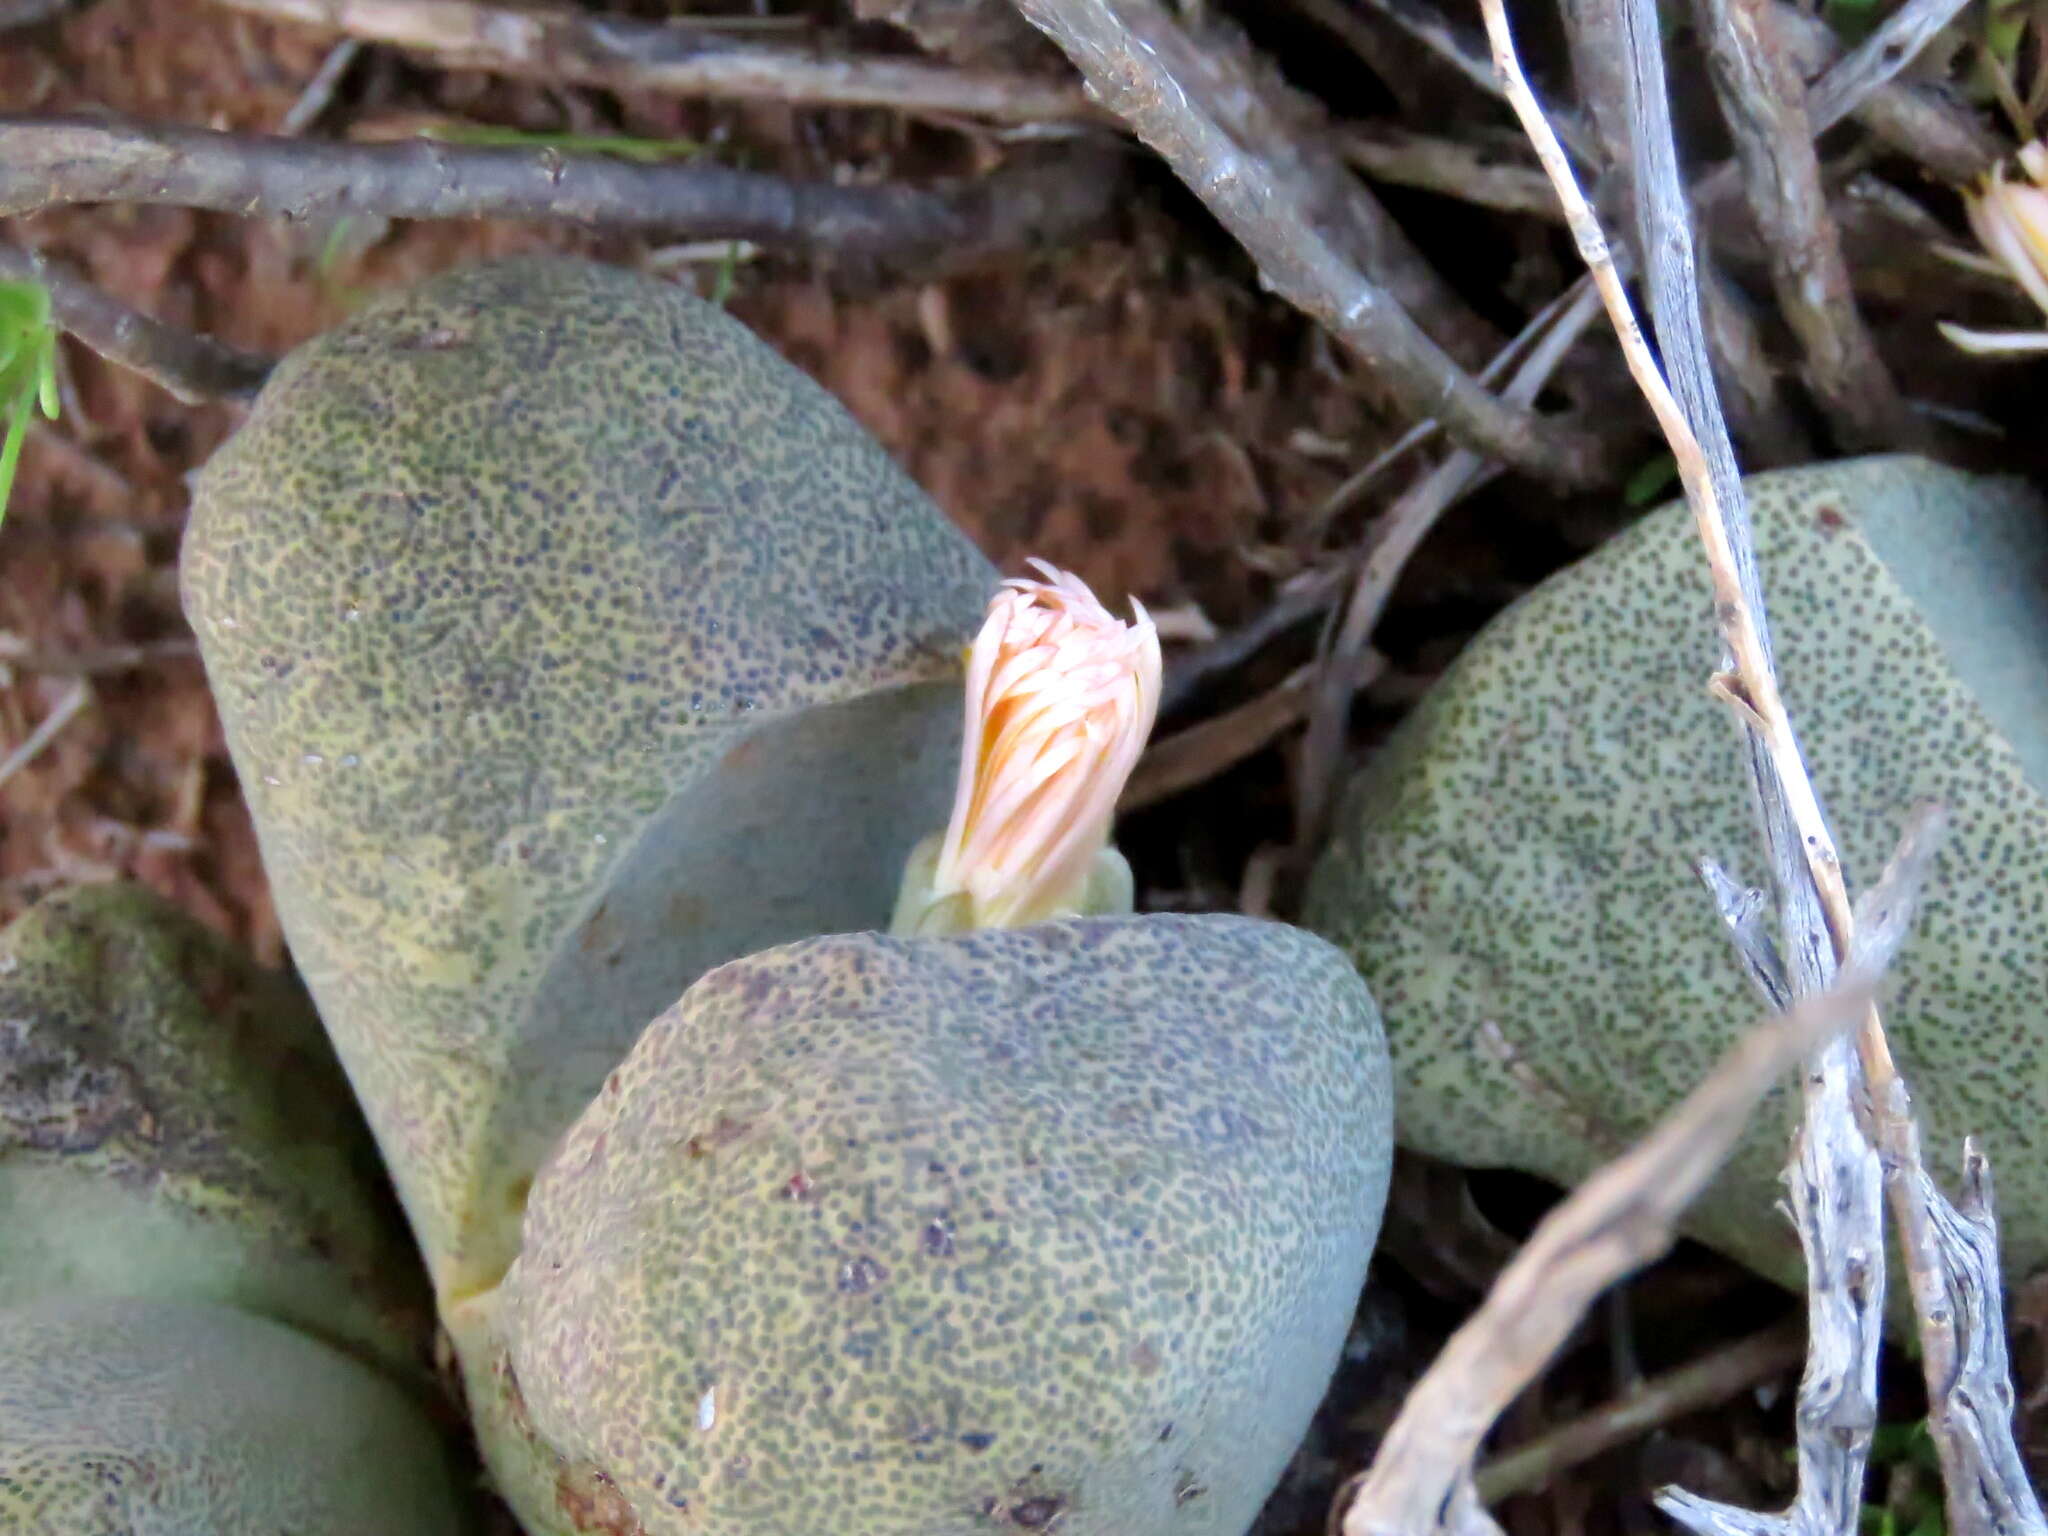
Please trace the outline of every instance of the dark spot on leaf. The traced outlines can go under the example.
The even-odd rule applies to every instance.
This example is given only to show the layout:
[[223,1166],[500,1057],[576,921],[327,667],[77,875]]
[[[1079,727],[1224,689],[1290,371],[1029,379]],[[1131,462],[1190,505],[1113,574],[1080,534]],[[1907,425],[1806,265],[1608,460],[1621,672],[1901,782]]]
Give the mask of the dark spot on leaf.
[[733,1121],[721,1115],[709,1131],[691,1136],[685,1144],[685,1154],[693,1158],[704,1156],[741,1138],[751,1129],[751,1122]]
[[859,1255],[841,1265],[837,1279],[837,1289],[843,1293],[856,1294],[869,1292],[888,1279],[887,1268],[869,1255]]

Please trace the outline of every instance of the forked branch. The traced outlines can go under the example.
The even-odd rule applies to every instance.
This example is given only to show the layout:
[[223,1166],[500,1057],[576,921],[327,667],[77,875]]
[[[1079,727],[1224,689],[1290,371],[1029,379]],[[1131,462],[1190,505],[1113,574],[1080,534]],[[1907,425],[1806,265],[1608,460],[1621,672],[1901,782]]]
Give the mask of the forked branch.
[[[1871,1428],[1884,1287],[1880,1171],[1905,1239],[1908,1274],[1927,1350],[1932,1427],[1948,1488],[1954,1532],[2041,1531],[2041,1517],[2013,1446],[1995,1257],[1983,1264],[1970,1245],[1991,1230],[1988,1215],[1973,1227],[1952,1213],[1921,1169],[1910,1104],[1873,1003],[1863,1019],[1855,1052],[1823,1047],[1809,1066],[1790,1182],[1794,1215],[1809,1264],[1810,1345],[1798,1416],[1801,1481],[1795,1504],[1782,1515],[1760,1515],[1667,1493],[1665,1509],[1702,1532],[1854,1533]],[[1573,235],[1605,298],[1631,370],[1670,441],[1705,550],[1726,657],[1713,689],[1731,706],[1748,740],[1754,791],[1770,850],[1792,995],[1810,997],[1827,987],[1858,945],[1856,913],[1777,684],[1749,526],[1700,338],[1690,236],[1669,122],[1653,0],[1628,0],[1631,108],[1641,206],[1664,359],[1686,395],[1683,407],[1652,359],[1594,215],[1517,64],[1502,0],[1481,0],[1505,92],[1567,208]],[[1866,1140],[1856,1112],[1867,1101],[1874,1134]]]
[[1549,1360],[1601,1292],[1669,1247],[1677,1217],[1718,1169],[1760,1097],[1795,1063],[1867,1013],[1879,978],[1903,943],[1914,898],[1930,860],[1939,819],[1923,813],[1911,821],[1901,851],[1872,897],[1885,916],[1867,925],[1836,987],[1746,1034],[1709,1077],[1663,1119],[1645,1141],[1588,1178],[1542,1221],[1481,1304],[1411,1391],[1369,1470],[1340,1493],[1341,1536],[1496,1536],[1498,1528],[1480,1504],[1473,1479],[1474,1458],[1496,1418]]

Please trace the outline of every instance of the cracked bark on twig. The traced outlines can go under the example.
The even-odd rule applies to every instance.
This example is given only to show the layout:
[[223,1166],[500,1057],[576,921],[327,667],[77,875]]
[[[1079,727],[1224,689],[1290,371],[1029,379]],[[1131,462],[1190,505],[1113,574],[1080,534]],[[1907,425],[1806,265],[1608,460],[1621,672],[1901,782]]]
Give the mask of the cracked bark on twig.
[[[1905,1088],[1873,1004],[1852,1048],[1839,1038],[1818,1052],[1805,1075],[1801,1123],[1788,1176],[1793,1213],[1809,1268],[1809,1359],[1797,1402],[1799,1489],[1783,1515],[1757,1515],[1667,1491],[1660,1503],[1702,1532],[1855,1533],[1871,1429],[1884,1288],[1883,1196],[1899,1221],[1926,1352],[1930,1400],[1955,1404],[1955,1416],[1930,1420],[1949,1493],[1953,1536],[1987,1536],[1994,1531],[2041,1532],[2041,1514],[2013,1447],[1994,1255],[1986,1273],[1971,1251],[1941,1247]],[[1736,707],[1776,893],[1786,991],[1814,996],[1898,913],[1879,893],[1851,911],[1843,871],[1779,693],[1747,513],[1700,343],[1689,231],[1670,126],[1654,0],[1627,0],[1630,78],[1642,219],[1665,235],[1649,249],[1659,338],[1677,397],[1658,411],[1667,426],[1708,555],[1725,652],[1716,687]],[[1934,1359],[1946,1339],[1948,1362],[1967,1358],[1969,1385],[1960,1399]],[[1884,1170],[1855,1113],[1866,1091],[1887,1166]],[[1638,339],[1631,352],[1653,397],[1662,384]],[[1745,952],[1753,976],[1767,976],[1776,958],[1753,944]],[[1555,152],[1545,158],[1564,194],[1570,173]],[[1914,858],[1909,848],[1886,873],[1880,891]],[[1486,0],[1489,20],[1506,40],[1497,0]],[[1592,263],[1599,240],[1597,228],[1580,245]],[[1525,125],[1541,147],[1541,124],[1524,111]],[[1952,1330],[1961,1316],[1976,1330],[1960,1337]]]
[[[1812,457],[1811,443],[1790,410],[1747,299],[1709,255],[1702,259],[1701,290],[1704,323],[1714,342],[1708,354],[1733,403],[1733,424],[1760,465],[1803,463]],[[1607,164],[1600,185],[1609,211],[1632,209],[1635,170],[1627,84],[1629,64],[1620,0],[1565,0],[1563,12],[1574,81]],[[1640,227],[1633,229],[1630,250],[1635,271],[1643,271],[1643,245],[1649,234]],[[1708,226],[1710,230],[1730,224],[1724,219]]]
[[[1686,195],[1680,182],[1654,0],[1623,0],[1639,228],[1659,235],[1644,241],[1653,314],[1677,416],[1672,438],[1690,447],[1680,458],[1682,475],[1711,554],[1718,608],[1725,614],[1723,668],[1760,688],[1775,738],[1745,721],[1742,732],[1751,790],[1770,863],[1791,995],[1814,995],[1834,973],[1837,941],[1847,937],[1827,916],[1822,889],[1841,874],[1777,694],[1752,538],[1734,457],[1706,364]],[[1790,1173],[1791,1208],[1807,1262],[1810,1353],[1797,1400],[1800,1488],[1779,1529],[1851,1536],[1875,1414],[1874,1383],[1882,1326],[1882,1214],[1876,1161],[1850,1111],[1856,1054],[1839,1038],[1819,1052],[1802,1079],[1802,1122]]]
[[[1361,264],[1358,224],[1375,205],[1338,161],[1335,177],[1321,173],[1323,162],[1337,162],[1333,149],[1286,133],[1262,103],[1241,51],[1222,52],[1198,46],[1155,0],[1017,0],[1024,15],[1062,47],[1101,98],[1167,161],[1256,260],[1268,285],[1325,326],[1356,355],[1413,420],[1435,417],[1459,444],[1555,484],[1585,486],[1601,482],[1610,468],[1602,439],[1579,424],[1550,419],[1492,397],[1426,332],[1389,284],[1390,273]],[[1346,189],[1340,201],[1329,200],[1332,186]]]
[[1907,65],[1964,7],[1968,0],[1908,0],[1851,51],[1832,63],[1823,79],[1815,82],[1806,95],[1807,109],[1814,134],[1819,135],[1841,121]]
[[1722,113],[1735,142],[1749,206],[1764,241],[1777,302],[1805,357],[1807,381],[1842,446],[1858,449],[1905,445],[1920,435],[1855,303],[1838,233],[1828,213],[1802,80],[1780,41],[1771,0],[1693,0],[1697,28],[1703,36]]
[[[1052,8],[1084,21],[1084,30],[1074,34],[1100,59],[1096,44],[1136,40],[1156,54],[1163,46],[1168,57],[1154,61],[1161,84],[1168,80],[1183,93],[1189,127],[1198,114],[1226,134],[1239,155],[1243,175],[1267,180],[1275,193],[1290,200],[1341,255],[1385,290],[1437,345],[1466,367],[1475,364],[1499,344],[1498,334],[1474,312],[1408,238],[1375,197],[1348,172],[1336,148],[1322,104],[1293,88],[1237,28],[1214,17],[1194,28],[1175,22],[1155,0],[1131,0],[1130,4],[1088,2]],[[1084,66],[1094,89],[1102,83]],[[1019,7],[1034,22],[1032,5]]]
[[961,265],[1006,250],[1034,248],[1078,236],[1114,216],[1126,157],[1122,151],[1090,152],[1071,147],[1047,156],[1020,157],[983,178],[928,186],[849,186],[794,180],[707,163],[641,164],[601,156],[420,141],[364,145],[236,135],[182,127],[76,118],[0,118],[0,216],[56,205],[100,202],[165,204],[295,221],[366,213],[395,218],[523,217],[655,232],[677,239],[744,239],[785,251],[896,268]]
[[[1869,74],[1858,64],[1855,76],[1843,76],[1844,86],[1868,79],[1868,93],[1857,100],[1847,89],[1839,96],[1808,97],[1809,114],[1820,131],[1840,120],[1828,112],[1845,111],[1880,140],[1945,180],[1962,184],[1989,170],[2005,154],[2004,146],[1971,112],[1932,89]],[[1843,59],[1843,47],[1827,23],[1786,0],[1776,0],[1772,12],[1782,38],[1802,75],[1817,76]],[[1816,82],[1816,91],[1828,83]]]
[[194,404],[210,398],[249,398],[259,389],[274,360],[181,330],[133,310],[94,286],[61,260],[11,245],[0,244],[0,280],[39,283],[49,295],[53,317],[61,328],[101,356],[151,380],[183,403]]
[[1921,1332],[1931,1431],[1943,1472],[1948,1532],[1953,1536],[2040,1536],[2047,1527],[2011,1430],[2015,1396],[2005,1338],[2001,1270],[1989,1164],[1972,1139],[1962,1149],[1962,1201],[1952,1205],[1927,1174],[1920,1158],[1917,1131],[1897,1078],[1891,1102],[1880,1110],[1880,1145],[1884,1151]]
[[[1819,76],[1804,92],[1809,129],[1817,138],[1852,115],[1881,142],[1916,158],[1927,169],[1961,184],[1990,169],[2004,148],[1971,117],[1932,91],[1896,82],[1893,77],[1909,63],[1942,19],[1955,14],[1960,0],[1910,0],[1869,39],[1845,55],[1827,25],[1787,5],[1773,5],[1772,14],[1779,41],[1800,73]],[[1690,195],[1698,216],[1709,229],[1726,228],[1725,205],[1742,196],[1741,165],[1731,160],[1694,182]]]
[[[1608,307],[1631,370],[1670,442],[1707,560],[1724,659],[1712,682],[1742,730],[1779,906],[1783,962],[1755,939],[1754,903],[1715,869],[1705,869],[1728,927],[1767,992],[1790,991],[1802,1012],[1901,944],[1912,892],[1925,874],[1941,819],[1937,807],[1917,808],[1900,851],[1864,902],[1851,910],[1839,857],[1810,780],[1777,683],[1745,505],[1702,345],[1690,230],[1670,126],[1655,0],[1629,0],[1625,15],[1632,148],[1645,250],[1668,384],[1635,318],[1603,233],[1519,68],[1501,0],[1481,0],[1505,91],[1568,210],[1571,231]],[[1994,1478],[1993,1492],[1951,1489],[1950,1518],[1970,1518],[1970,1536],[2006,1528],[2036,1534],[2041,1521],[2030,1488],[2002,1477],[2016,1466],[1995,1299],[1997,1266],[1966,1244],[1946,1252],[1931,1237],[1939,1223],[1914,1220],[1912,1203],[1931,1188],[1919,1174],[1908,1105],[1871,994],[1863,995],[1854,1048],[1839,1037],[1816,1043],[1804,1076],[1804,1108],[1790,1177],[1791,1203],[1809,1265],[1809,1354],[1797,1407],[1800,1490],[1784,1515],[1757,1515],[1666,1491],[1664,1509],[1698,1530],[1761,1536],[1854,1536],[1871,1429],[1884,1280],[1881,1169],[1854,1113],[1861,1077],[1876,1102],[1915,1293],[1934,1339],[1960,1314],[1977,1327],[1948,1358],[1979,1357],[1964,1394],[1931,1373],[1930,1393],[1959,1411],[1934,1427],[1946,1478]],[[1343,1523],[1345,1534],[1495,1531],[1476,1500],[1469,1459],[1501,1398],[1497,1363],[1479,1348],[1448,1369],[1463,1332],[1409,1400]],[[1584,1278],[1562,1277],[1520,1307],[1590,1301]],[[1441,1374],[1452,1379],[1425,1405],[1423,1389]]]
[[964,69],[915,59],[851,56],[833,50],[764,42],[710,25],[643,21],[566,9],[516,9],[462,0],[217,0],[244,13],[315,26],[434,58],[445,65],[543,81],[701,97],[774,100],[816,105],[876,107],[933,118],[978,118],[1000,123],[1086,122],[1100,118],[1069,81],[1025,72]]

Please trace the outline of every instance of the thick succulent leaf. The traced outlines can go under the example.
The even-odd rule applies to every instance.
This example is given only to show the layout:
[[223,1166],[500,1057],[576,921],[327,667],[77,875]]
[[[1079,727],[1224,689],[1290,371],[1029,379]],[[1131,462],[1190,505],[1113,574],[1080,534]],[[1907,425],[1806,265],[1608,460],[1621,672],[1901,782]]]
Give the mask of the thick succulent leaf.
[[[1477,639],[1363,772],[1310,894],[1308,921],[1351,952],[1384,1008],[1399,1080],[1399,1130],[1410,1145],[1469,1165],[1511,1165],[1570,1184],[1639,1135],[1702,1076],[1759,1010],[1689,861],[1710,854],[1752,884],[1765,876],[1736,730],[1703,685],[1718,661],[1703,560],[1687,513],[1666,507],[1517,603]],[[1876,878],[1916,798],[1938,797],[1953,818],[1936,879],[1887,994],[1887,1026],[1920,1108],[1931,1166],[1953,1166],[1965,1134],[1980,1137],[1997,1170],[2006,1261],[2016,1276],[2048,1261],[2048,1011],[2048,509],[2021,485],[1891,456],[1754,477],[1748,491],[1784,690],[1854,887]],[[1790,1281],[1802,1272],[1792,1228],[1777,1212],[1793,1097],[1788,1088],[1759,1114],[1731,1164],[1690,1217],[1694,1233],[1763,1272]]]
[[358,1362],[279,1324],[217,1306],[101,1298],[0,1309],[0,1534],[16,1536],[455,1536],[468,1528],[443,1440],[415,1403],[386,1379]]
[[651,1026],[540,1175],[520,1256],[499,1291],[455,1315],[486,1455],[532,1531],[569,1533],[581,1525],[696,1536],[948,1536],[1049,1526],[1069,1536],[1240,1536],[1301,1438],[1345,1339],[1384,1204],[1392,1134],[1387,1061],[1372,999],[1340,953],[1299,930],[1231,917],[1091,918],[942,938],[826,937],[754,955],[713,971]]
[[52,894],[0,933],[0,1308],[60,1297],[119,1296],[218,1302],[283,1320],[403,1376],[425,1381],[430,1306],[423,1274],[335,1056],[302,989],[261,969],[202,926],[142,888],[110,883]]
[[490,1286],[511,1258],[526,1184],[547,1149],[650,1019],[707,967],[776,941],[886,922],[905,853],[943,816],[958,746],[958,666],[995,574],[832,398],[727,315],[665,283],[585,262],[530,258],[454,273],[379,302],[290,356],[200,482],[184,556],[185,592],[288,937],[374,1126],[445,1299]]

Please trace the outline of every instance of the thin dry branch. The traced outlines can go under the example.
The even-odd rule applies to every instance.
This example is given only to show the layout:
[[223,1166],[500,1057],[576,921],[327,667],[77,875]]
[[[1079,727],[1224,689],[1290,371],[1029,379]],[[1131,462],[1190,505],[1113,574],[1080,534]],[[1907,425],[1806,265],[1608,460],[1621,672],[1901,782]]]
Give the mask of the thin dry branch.
[[1695,0],[1694,13],[1706,46],[1725,120],[1736,143],[1747,198],[1764,243],[1779,307],[1805,354],[1808,381],[1843,446],[1860,450],[1907,443],[1918,434],[1856,305],[1838,233],[1828,210],[1805,100],[1805,86],[1779,39],[1771,0]]
[[[1685,194],[1679,179],[1655,7],[1627,0],[1623,12],[1628,57],[1627,86],[1639,228],[1649,267],[1646,276],[1671,384],[1660,377],[1616,277],[1602,280],[1630,365],[1668,433],[1706,550],[1724,648],[1723,695],[1735,699],[1728,672],[1757,687],[1738,707],[1752,788],[1772,866],[1794,995],[1811,995],[1826,987],[1850,933],[1845,903],[1830,904],[1826,893],[1840,890],[1841,873],[1776,691],[1753,548],[1734,459],[1706,363]],[[1881,1338],[1883,1276],[1882,1215],[1877,1162],[1850,1109],[1855,1056],[1837,1039],[1820,1052],[1803,1080],[1803,1117],[1791,1172],[1791,1206],[1808,1268],[1809,1361],[1798,1399],[1800,1484],[1793,1508],[1783,1517],[1733,1516],[1762,1522],[1755,1529],[1851,1536],[1875,1413],[1875,1373]],[[1610,266],[1599,229],[1533,103],[1522,97],[1516,109],[1574,217],[1573,229],[1583,256],[1597,273]],[[1518,74],[1500,0],[1484,0],[1497,55],[1510,86]],[[1862,1035],[1870,1040],[1874,1009]]]
[[1962,1201],[1952,1205],[1927,1174],[1920,1158],[1917,1131],[1897,1078],[1892,1101],[1879,1110],[1880,1137],[1921,1330],[1930,1430],[1943,1469],[1948,1531],[1955,1536],[2040,1536],[2048,1529],[2012,1432],[2014,1393],[2005,1337],[2000,1260],[1989,1165],[1972,1139],[1962,1149]]
[[[1962,184],[1989,170],[2005,154],[2005,148],[1968,109],[1929,88],[1868,73],[1860,65],[1832,88],[1825,77],[1816,83],[1808,98],[1808,111],[1817,131],[1826,131],[1845,111],[1884,143],[1944,180]],[[1846,65],[1842,44],[1825,21],[1788,0],[1775,0],[1774,13],[1777,26],[1802,75],[1811,77]],[[1851,85],[1860,90],[1862,81],[1870,81],[1869,93],[1857,99]],[[1898,68],[1911,60],[1899,57]]]
[[197,657],[197,642],[189,637],[173,637],[147,642],[114,644],[73,651],[39,651],[15,634],[0,632],[0,667],[49,675],[91,676],[114,674],[145,669],[166,660]]
[[[1989,170],[2006,151],[1968,109],[1931,89],[1891,78],[1911,58],[1891,55],[1891,46],[1918,36],[1919,26],[1903,23],[1878,45],[1886,69],[1870,69],[1866,60],[1835,84],[1836,95],[1807,101],[1816,134],[1850,114],[1884,143],[1942,179],[1962,184]],[[1376,10],[1449,63],[1485,93],[1501,94],[1485,39],[1443,16],[1424,0],[1367,0]],[[1811,78],[1843,61],[1844,49],[1826,22],[1789,0],[1774,0],[1775,19],[1802,75]],[[1545,114],[1561,141],[1587,166],[1598,164],[1597,137],[1585,120],[1545,103]]]
[[0,787],[4,785],[45,750],[93,699],[91,684],[81,677],[21,743],[0,760]]
[[842,51],[769,43],[710,25],[644,21],[567,9],[515,9],[460,0],[219,0],[244,13],[314,26],[431,57],[443,64],[547,82],[728,99],[763,99],[819,105],[875,107],[932,118],[977,118],[999,123],[1100,122],[1099,116],[1071,82],[1018,72],[964,69],[915,59],[852,56]]
[[[1701,287],[1702,319],[1714,342],[1708,355],[1731,404],[1733,423],[1755,460],[1768,464],[1800,463],[1813,457],[1805,432],[1792,413],[1764,343],[1760,325],[1746,296],[1719,268],[1712,254],[1702,255]],[[1629,61],[1623,0],[1567,0],[1562,8],[1574,79],[1607,162],[1600,184],[1609,209],[1632,207],[1635,170],[1633,134],[1629,111]],[[1732,205],[1724,218],[1703,222],[1709,236],[1726,238],[1748,219]],[[1641,229],[1628,251],[1637,271],[1643,268]]]
[[38,252],[0,243],[0,280],[38,283],[49,293],[53,315],[59,326],[97,354],[147,378],[187,405],[213,398],[248,398],[259,389],[274,361],[174,327],[135,311],[89,283],[66,263]]
[[[1333,490],[1304,522],[1300,537],[1319,542],[1336,516],[1352,507],[1388,469],[1437,435],[1441,425],[1432,418],[1416,423]],[[1571,342],[1554,340],[1559,321],[1576,307],[1589,288],[1584,278],[1545,304],[1484,366],[1477,376],[1482,385],[1494,385],[1540,346],[1545,348],[1556,367]],[[1584,319],[1574,321],[1572,339],[1583,333]]]
[[[1149,744],[1118,801],[1118,815],[1129,815],[1204,783],[1265,747],[1304,717],[1312,691],[1313,669],[1299,667],[1279,684],[1239,706]],[[1379,666],[1368,664],[1368,671],[1376,672]]]
[[[1825,132],[1860,107],[1910,63],[1933,38],[1961,12],[1968,0],[1907,0],[1872,33],[1848,53],[1830,65],[1826,74],[1806,91],[1806,111],[1815,136]],[[1774,25],[1783,27],[1774,14]]]
[[1182,112],[1212,122],[1243,155],[1237,173],[1269,187],[1268,195],[1298,208],[1343,259],[1370,278],[1425,334],[1461,365],[1470,366],[1497,344],[1498,337],[1417,248],[1369,190],[1360,186],[1337,152],[1322,103],[1293,87],[1240,29],[1213,15],[1176,22],[1151,0],[1139,0],[1113,21],[1150,28],[1132,39],[1150,50],[1169,49],[1163,72],[1189,99],[1176,104]]
[[316,123],[332,103],[336,92],[361,52],[363,44],[356,38],[344,38],[330,48],[322,63],[292,106],[279,121],[276,130],[280,136],[291,137],[304,133]]
[[[1442,14],[1426,0],[1367,0],[1374,9],[1488,95],[1499,96],[1500,90],[1485,37]],[[1597,141],[1590,127],[1571,109],[1545,103],[1546,115],[1567,147],[1588,166],[1598,165]]]
[[743,239],[787,251],[894,266],[960,265],[990,254],[1068,240],[1104,222],[1116,212],[1125,155],[1069,149],[1047,156],[1021,156],[983,178],[926,187],[801,182],[709,163],[639,164],[603,156],[418,141],[382,144],[347,144],[85,118],[0,118],[0,217],[76,202],[164,204],[291,220],[366,214],[398,218],[524,217],[655,232],[676,239]]
[[[1800,1492],[1784,1515],[1759,1515],[1667,1492],[1662,1506],[1698,1531],[1722,1533],[1854,1533],[1871,1428],[1885,1275],[1878,1156],[1857,1123],[1858,1090],[1867,1091],[1878,1140],[1891,1164],[1883,1181],[1904,1232],[1909,1276],[1924,1337],[1944,1343],[1947,1368],[1969,1378],[1963,1393],[1930,1362],[1930,1396],[1956,1410],[1931,1422],[1960,1533],[2040,1529],[2039,1504],[2017,1469],[1997,1299],[1997,1266],[1934,1240],[1944,1229],[1922,1169],[1907,1096],[1874,1004],[1867,1011],[1852,1054],[1839,1039],[1818,1051],[1805,1076],[1803,1114],[1790,1175],[1793,1213],[1809,1269],[1809,1358],[1798,1401]],[[1596,221],[1518,69],[1501,0],[1481,0],[1508,96],[1569,210],[1575,239],[1601,286],[1633,373],[1667,432],[1707,555],[1725,658],[1713,685],[1742,726],[1778,898],[1793,995],[1815,996],[1899,913],[1882,895],[1852,912],[1840,864],[1778,691],[1746,511],[1700,344],[1690,241],[1668,116],[1654,0],[1632,0],[1627,9],[1634,148],[1646,241],[1664,356],[1685,403],[1663,381],[1636,324]],[[1914,861],[1909,851],[1887,871],[1881,890]],[[1751,975],[1769,979],[1760,953]],[[1979,1331],[1955,1333],[1958,1316]]]
[[1803,1320],[1794,1319],[1715,1350],[1695,1361],[1643,1381],[1627,1393],[1506,1452],[1479,1468],[1474,1481],[1480,1501],[1490,1506],[1512,1495],[1540,1490],[1558,1474],[1688,1414],[1726,1402],[1747,1389],[1778,1378],[1799,1364],[1806,1353],[1806,1332]]
[[[1305,852],[1320,848],[1327,833],[1343,759],[1343,742],[1360,659],[1402,570],[1446,509],[1490,478],[1492,470],[1483,458],[1467,449],[1457,449],[1411,484],[1377,521],[1353,583],[1352,593],[1319,679],[1297,765],[1295,790],[1296,846]],[[1510,401],[1532,400],[1598,312],[1600,295],[1592,285],[1578,286],[1557,319],[1523,361],[1502,393]]]
[[1491,396],[1427,334],[1380,274],[1360,265],[1357,238],[1341,226],[1358,218],[1362,187],[1337,207],[1327,206],[1325,177],[1306,185],[1294,172],[1329,150],[1304,147],[1257,105],[1258,87],[1240,53],[1200,48],[1155,0],[1017,0],[1024,14],[1068,54],[1103,101],[1168,162],[1257,261],[1268,285],[1324,325],[1358,356],[1414,420],[1435,417],[1458,444],[1554,483],[1583,486],[1599,483],[1609,470],[1603,440],[1583,426],[1544,417]]
[[1474,143],[1420,133],[1392,124],[1363,123],[1346,126],[1338,136],[1339,148],[1346,161],[1371,179],[1431,191],[1503,212],[1553,219],[1557,217],[1555,194],[1539,169],[1519,159],[1501,157]]
[[1465,1536],[1498,1531],[1479,1503],[1473,1479],[1474,1457],[1497,1417],[1551,1358],[1592,1302],[1611,1284],[1667,1250],[1677,1217],[1718,1169],[1762,1095],[1817,1044],[1853,1024],[1869,1006],[1888,955],[1874,948],[1833,990],[1757,1027],[1637,1146],[1596,1172],[1545,1217],[1471,1318],[1458,1330],[1408,1396],[1368,1472],[1339,1494],[1342,1536]]

